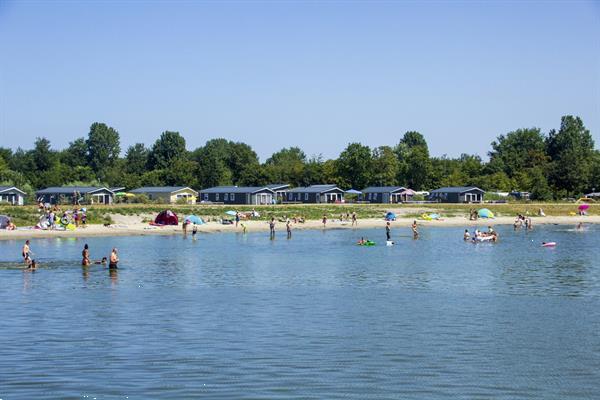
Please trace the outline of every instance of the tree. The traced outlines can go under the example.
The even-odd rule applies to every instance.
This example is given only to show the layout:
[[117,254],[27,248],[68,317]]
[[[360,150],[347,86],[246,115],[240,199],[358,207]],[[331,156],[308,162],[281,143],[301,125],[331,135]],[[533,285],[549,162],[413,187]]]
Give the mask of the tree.
[[399,161],[399,170],[398,179],[399,183],[404,184],[415,190],[419,190],[427,188],[430,183],[431,163],[427,144],[425,138],[418,132],[410,131],[405,133],[403,137],[400,141],[395,150]]
[[229,155],[227,164],[231,172],[233,183],[241,186],[257,184],[257,173],[260,166],[257,154],[252,149],[249,145],[239,142],[237,143],[229,142]]
[[104,174],[104,170],[114,165],[115,161],[119,158],[120,150],[120,141],[119,134],[114,128],[110,127],[103,123],[96,122],[91,125],[87,141],[86,140],[88,164],[101,180]]
[[132,174],[136,174],[140,175],[144,173],[149,162],[149,156],[150,152],[143,143],[137,143],[128,147],[126,152],[125,159],[126,160],[125,167],[126,172]]
[[388,146],[381,146],[373,150],[372,159],[372,167],[371,184],[381,186],[390,186],[396,184],[399,166],[399,162],[392,148]]
[[578,117],[568,116],[563,116],[561,120],[561,125],[559,131],[552,130],[547,140],[547,152],[551,159],[550,178],[552,184],[558,189],[564,189],[568,194],[573,195],[581,194],[588,188],[591,181],[594,156],[594,142],[590,133],[585,127],[582,120]]
[[168,167],[172,160],[180,158],[187,158],[186,144],[185,140],[178,132],[164,131],[154,144],[149,155],[149,169],[164,169]]
[[232,174],[227,163],[229,156],[229,142],[224,138],[208,140],[204,146],[193,151],[191,156],[193,160],[197,162],[198,166],[198,181],[200,186],[205,188],[210,187],[224,185],[228,185],[232,183]]
[[47,171],[52,167],[56,160],[56,155],[50,148],[50,141],[45,138],[38,137],[35,141],[33,150],[32,155],[35,166],[38,171]]
[[495,172],[499,169],[503,171],[510,177],[525,169],[536,167],[545,168],[548,160],[545,150],[545,139],[539,128],[532,128],[528,129],[518,129],[507,134],[498,136],[497,141],[492,142],[492,151],[489,152],[490,160],[490,165],[498,167]]
[[71,167],[82,167],[87,166],[87,153],[88,149],[86,141],[84,138],[78,138],[72,142],[70,142],[68,148],[62,151],[60,155],[61,162]]
[[272,182],[277,182],[288,183],[297,186],[301,186],[303,181],[304,171],[306,160],[306,155],[299,147],[291,147],[289,148],[285,148],[273,154],[265,163],[265,172]]
[[543,171],[540,167],[537,167],[530,170],[530,178],[531,184],[530,191],[531,199],[534,200],[541,201],[548,200],[552,199],[552,192],[545,175]]
[[350,143],[340,155],[338,159],[338,166],[339,177],[350,186],[353,188],[361,189],[365,187],[370,183],[371,179],[373,161],[371,149],[367,146],[357,143]]

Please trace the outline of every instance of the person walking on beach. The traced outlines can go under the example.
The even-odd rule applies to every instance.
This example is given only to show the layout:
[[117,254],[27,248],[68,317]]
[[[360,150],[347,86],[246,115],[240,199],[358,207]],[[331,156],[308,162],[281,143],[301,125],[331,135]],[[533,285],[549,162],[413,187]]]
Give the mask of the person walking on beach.
[[287,239],[291,239],[292,234],[291,229],[291,221],[288,219],[286,222]]
[[185,237],[187,235],[188,221],[186,218],[182,223],[183,236]]
[[22,248],[22,256],[25,263],[29,264],[30,262],[31,257],[30,242],[29,240],[26,240],[25,243]]
[[113,248],[111,254],[110,253],[109,265],[109,269],[117,269],[118,267],[119,258],[118,256],[117,249],[115,248]]
[[324,214],[322,220],[323,228],[326,228],[327,220],[327,216],[325,215]]
[[89,266],[91,263],[89,252],[89,248],[87,242],[84,246],[84,248],[82,251],[82,266]]
[[356,226],[357,224],[357,219],[356,212],[353,212],[352,215],[352,226]]
[[387,241],[390,241],[391,239],[391,226],[389,220],[386,224],[386,235]]

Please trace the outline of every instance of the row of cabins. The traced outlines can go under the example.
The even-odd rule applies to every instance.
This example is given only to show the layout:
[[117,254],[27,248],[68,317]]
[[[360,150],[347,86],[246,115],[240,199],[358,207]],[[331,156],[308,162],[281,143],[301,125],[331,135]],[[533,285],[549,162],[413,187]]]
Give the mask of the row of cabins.
[[[198,192],[188,187],[142,187],[126,192],[124,187],[50,187],[36,192],[36,198],[38,202],[53,204],[65,203],[112,204],[118,196],[145,195],[149,200],[163,203],[176,203],[182,201],[191,204],[198,202],[232,204],[266,205],[279,202],[292,203],[337,203],[344,202],[344,196],[347,192],[334,185],[314,185],[306,187],[291,188],[285,183],[256,187],[220,186],[202,190]],[[400,186],[382,186],[378,187],[368,187],[358,193],[358,200],[363,202],[389,204],[411,201],[416,193],[411,189]],[[484,191],[476,187],[448,187],[430,191],[429,199],[433,201],[456,203],[475,203],[483,201]],[[23,205],[25,193],[16,187],[0,186],[0,201],[15,205]]]

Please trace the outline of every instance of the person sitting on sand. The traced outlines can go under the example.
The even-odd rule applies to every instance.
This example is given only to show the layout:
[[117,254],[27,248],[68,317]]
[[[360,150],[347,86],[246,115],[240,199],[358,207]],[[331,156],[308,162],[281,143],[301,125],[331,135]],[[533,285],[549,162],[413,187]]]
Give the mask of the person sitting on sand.
[[464,236],[463,234],[463,239],[466,241],[470,239],[471,237],[470,233],[469,233],[468,229],[465,229]]
[[91,262],[89,254],[89,248],[87,243],[86,245],[85,243],[84,248],[82,251],[82,265],[84,266],[88,266],[92,263]]
[[117,249],[115,248],[113,248],[111,253],[110,255],[110,259],[109,268],[114,269],[118,268],[119,257],[118,256]]

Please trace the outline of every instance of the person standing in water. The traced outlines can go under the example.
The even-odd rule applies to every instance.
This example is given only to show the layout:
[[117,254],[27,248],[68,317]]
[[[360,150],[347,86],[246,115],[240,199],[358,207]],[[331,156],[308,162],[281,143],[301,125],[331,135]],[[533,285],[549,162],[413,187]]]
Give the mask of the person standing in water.
[[196,240],[197,230],[198,232],[197,227],[197,226],[195,223],[192,230],[192,239],[195,240]]
[[29,264],[30,263],[31,253],[30,246],[30,242],[31,241],[27,240],[26,241],[22,248],[22,256],[25,263]]
[[353,227],[357,225],[357,219],[356,212],[353,212],[352,215],[352,225]]
[[270,232],[270,236],[272,240],[273,239],[275,235],[275,219],[276,218],[272,217],[269,223]]
[[390,241],[391,239],[391,226],[389,220],[386,224],[386,235],[387,241]]
[[326,228],[327,221],[327,217],[324,213],[322,220],[323,228]]
[[91,263],[89,252],[89,247],[87,243],[84,245],[84,249],[82,251],[82,266],[89,266]]
[[111,253],[110,255],[109,264],[109,268],[112,269],[117,269],[118,267],[119,258],[118,256],[117,249],[115,248],[113,248]]
[[291,221],[288,219],[286,222],[287,239],[291,239],[292,234],[291,229]]
[[236,211],[235,218],[235,227],[237,228],[240,221],[240,213]]
[[413,234],[413,238],[416,239],[419,237],[419,233],[417,229],[417,222],[418,221],[414,220],[411,226]]

